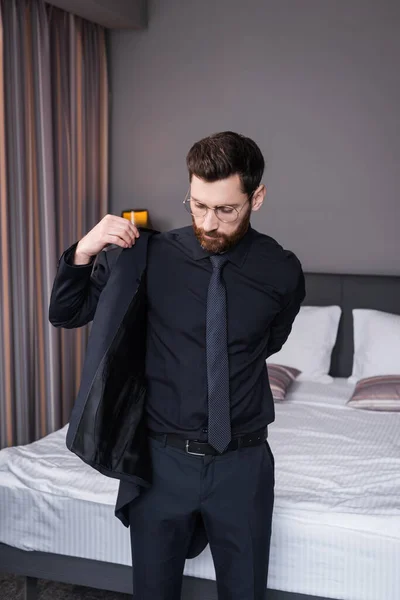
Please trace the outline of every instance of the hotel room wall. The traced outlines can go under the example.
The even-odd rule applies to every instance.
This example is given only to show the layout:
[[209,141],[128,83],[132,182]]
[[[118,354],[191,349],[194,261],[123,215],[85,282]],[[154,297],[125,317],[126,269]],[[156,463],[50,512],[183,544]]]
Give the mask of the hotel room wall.
[[181,204],[188,186],[185,157],[191,143],[212,132],[230,129],[255,138],[268,162],[264,180],[269,191],[263,209],[252,218],[253,227],[278,239],[285,246],[297,252],[306,271],[400,275],[400,68],[400,4],[395,0],[372,1],[360,0],[325,2],[318,0],[204,0],[197,2],[154,0],[149,2],[149,27],[142,31],[113,31],[109,35],[111,100],[110,210],[116,214],[128,207],[148,207],[155,227],[164,230],[191,223]]

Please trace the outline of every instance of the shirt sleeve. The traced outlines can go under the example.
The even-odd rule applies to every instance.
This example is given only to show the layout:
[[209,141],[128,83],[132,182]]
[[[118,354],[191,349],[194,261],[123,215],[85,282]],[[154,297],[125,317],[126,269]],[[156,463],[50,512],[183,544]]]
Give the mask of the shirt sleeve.
[[267,349],[267,358],[273,354],[277,353],[282,347],[286,341],[291,331],[293,323],[299,311],[306,294],[305,287],[305,280],[303,271],[300,262],[294,254],[288,251],[288,256],[294,269],[293,278],[294,285],[292,284],[291,288],[284,296],[281,310],[274,318],[270,326],[270,334]]
[[69,266],[75,269],[80,269],[84,268],[93,267],[93,264],[95,260],[95,257],[92,257],[89,263],[80,265],[75,265],[73,261],[74,261],[74,258],[77,245],[77,241],[76,243],[66,250],[62,256],[62,258],[68,266]]
[[73,259],[77,242],[65,251],[58,262],[58,266],[51,293],[49,305],[49,320],[55,327],[72,328],[80,327],[90,322],[94,316],[100,295],[107,282],[111,269],[108,257],[111,252],[100,252],[95,259],[86,265],[73,265]]

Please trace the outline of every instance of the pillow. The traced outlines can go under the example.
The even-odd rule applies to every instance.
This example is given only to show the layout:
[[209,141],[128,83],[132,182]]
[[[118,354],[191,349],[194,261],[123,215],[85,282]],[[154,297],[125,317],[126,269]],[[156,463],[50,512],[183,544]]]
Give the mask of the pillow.
[[369,309],[353,309],[354,350],[352,375],[348,379],[348,383],[356,383],[359,379],[380,375],[400,375],[400,315]]
[[351,407],[379,411],[400,411],[400,375],[388,375],[365,378],[361,379],[357,384],[350,399],[348,400],[347,405]]
[[317,381],[328,384],[334,380],[329,374],[332,350],[336,340],[341,312],[341,307],[334,306],[301,306],[299,311],[293,323],[292,329],[286,342],[280,351],[268,357],[267,363],[272,363],[289,366],[301,370],[298,381]]
[[267,367],[270,386],[274,400],[279,401],[284,400],[288,389],[294,380],[300,373],[300,370],[282,365],[272,364],[268,364]]

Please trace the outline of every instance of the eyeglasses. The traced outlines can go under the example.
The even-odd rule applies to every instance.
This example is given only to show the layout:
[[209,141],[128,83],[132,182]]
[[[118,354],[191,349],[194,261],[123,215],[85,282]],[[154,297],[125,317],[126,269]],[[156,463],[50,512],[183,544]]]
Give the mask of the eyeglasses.
[[233,222],[237,220],[242,209],[251,199],[255,191],[252,192],[248,198],[239,209],[228,205],[218,206],[214,208],[209,207],[200,202],[193,200],[190,196],[190,189],[189,189],[183,201],[186,210],[192,215],[197,218],[205,218],[207,214],[208,210],[213,210],[217,218],[221,221],[227,223]]

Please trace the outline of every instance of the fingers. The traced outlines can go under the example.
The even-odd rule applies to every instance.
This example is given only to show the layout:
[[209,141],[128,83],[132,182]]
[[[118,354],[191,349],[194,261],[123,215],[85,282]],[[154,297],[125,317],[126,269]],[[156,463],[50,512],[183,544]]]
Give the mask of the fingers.
[[140,236],[138,228],[127,219],[113,215],[107,215],[103,220],[102,226],[109,242],[125,248],[132,247]]
[[123,248],[129,248],[133,246],[135,242],[130,239],[131,238],[123,237],[119,234],[120,235],[112,234],[108,234],[107,237],[108,243],[117,245]]
[[102,220],[101,222],[104,226],[109,228],[113,226],[121,226],[125,229],[132,231],[134,233],[135,237],[139,237],[139,232],[137,226],[127,219],[125,218],[110,214],[107,214]]
[[114,224],[114,229],[116,229],[119,233],[120,231],[125,232],[129,235],[133,242],[140,236],[140,234],[136,226],[124,218],[120,218],[122,219]]
[[131,245],[135,244],[137,237],[134,231],[129,227],[127,227],[123,224],[116,224],[109,233],[116,235],[120,237],[127,243]]
[[136,238],[138,238],[140,234],[138,229],[136,225],[132,223],[127,219],[122,217],[116,217],[117,221],[115,221],[115,225],[121,227],[125,230],[126,230]]

